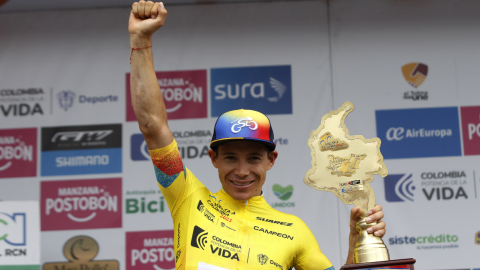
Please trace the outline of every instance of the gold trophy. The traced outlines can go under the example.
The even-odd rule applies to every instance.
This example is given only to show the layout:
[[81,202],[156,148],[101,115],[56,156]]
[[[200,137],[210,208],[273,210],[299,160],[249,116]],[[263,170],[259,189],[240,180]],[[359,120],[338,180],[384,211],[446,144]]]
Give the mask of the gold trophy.
[[351,136],[344,122],[347,115],[355,108],[351,102],[345,102],[340,108],[323,116],[321,124],[317,130],[311,132],[308,144],[311,149],[312,167],[306,174],[304,178],[305,183],[315,189],[333,192],[338,197],[346,204],[353,204],[360,207],[362,219],[358,222],[356,227],[360,234],[354,252],[354,264],[385,261],[389,261],[389,253],[382,239],[366,232],[368,228],[375,225],[375,223],[366,224],[367,210],[374,207],[375,203],[374,193],[369,183],[373,181],[373,174],[379,174],[383,177],[387,176],[388,172],[380,152],[380,138],[366,139],[360,135]]

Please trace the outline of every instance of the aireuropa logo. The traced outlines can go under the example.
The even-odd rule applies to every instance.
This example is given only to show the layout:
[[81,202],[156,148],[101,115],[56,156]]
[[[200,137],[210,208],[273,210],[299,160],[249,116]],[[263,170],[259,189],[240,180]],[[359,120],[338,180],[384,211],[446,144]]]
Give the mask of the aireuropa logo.
[[175,269],[174,236],[174,230],[165,230],[163,231],[152,231],[130,232],[126,232],[126,270],[149,269]]
[[[170,71],[156,72],[156,74],[168,115],[168,119],[182,119],[205,118],[207,117],[207,70],[188,70],[186,71]],[[136,121],[136,117],[133,110],[130,86],[130,73],[126,73],[126,100],[127,112],[126,121]]]
[[66,262],[59,262],[45,263],[42,270],[75,269],[107,270],[119,270],[119,262],[116,260],[93,260],[97,255],[99,251],[99,246],[96,240],[88,236],[75,236],[67,241],[64,246],[63,249],[64,256],[70,261]]
[[121,124],[111,124],[107,125],[75,126],[42,128],[41,176],[60,175],[89,174],[108,173],[122,172],[122,139]]
[[294,202],[286,201],[292,196],[293,192],[293,186],[291,185],[284,187],[278,184],[274,184],[272,188],[273,191],[276,197],[285,202],[275,203],[270,204],[273,208],[280,207],[292,207],[296,206]]
[[117,228],[122,227],[122,180],[118,178],[106,179],[73,180],[63,181],[41,181],[41,231],[64,230],[106,228]]
[[471,106],[467,107],[460,107],[461,114],[463,143],[463,147],[464,155],[480,155],[480,106]]
[[135,161],[138,161],[151,160],[147,145],[143,135],[141,134],[133,134],[131,137],[131,159]]
[[0,241],[4,241],[8,244],[12,246],[26,246],[26,213],[15,213],[9,214],[0,212]]
[[415,186],[412,178],[412,174],[390,174],[384,178],[385,195],[387,202],[396,202],[413,201]]
[[376,116],[377,136],[381,139],[382,143],[381,148],[384,159],[406,158],[456,156],[461,156],[460,135],[457,107],[445,107],[443,108],[400,109],[398,110],[376,110]]
[[63,90],[58,93],[57,94],[56,96],[59,103],[60,109],[61,107],[64,111],[68,111],[68,109],[72,107],[75,99],[76,95],[73,91],[69,90]]
[[420,86],[425,80],[428,74],[428,66],[425,64],[418,62],[414,63],[409,63],[403,66],[402,67],[402,73],[405,79],[412,87],[416,88]]
[[37,166],[37,128],[27,128],[25,129],[18,129],[0,130],[0,178],[27,177],[36,176]]
[[291,66],[287,65],[285,66],[267,66],[251,67],[229,68],[215,68],[211,69],[211,112],[212,116],[218,116],[227,111],[243,108],[261,111],[266,114],[292,114],[292,94],[291,71]]

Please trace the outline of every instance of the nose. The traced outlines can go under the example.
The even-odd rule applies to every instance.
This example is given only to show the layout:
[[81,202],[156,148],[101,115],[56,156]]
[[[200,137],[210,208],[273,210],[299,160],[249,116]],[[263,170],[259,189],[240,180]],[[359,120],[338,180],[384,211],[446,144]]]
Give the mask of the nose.
[[250,172],[247,162],[243,161],[242,161],[238,163],[238,165],[235,170],[235,174],[240,177],[244,177],[248,176]]

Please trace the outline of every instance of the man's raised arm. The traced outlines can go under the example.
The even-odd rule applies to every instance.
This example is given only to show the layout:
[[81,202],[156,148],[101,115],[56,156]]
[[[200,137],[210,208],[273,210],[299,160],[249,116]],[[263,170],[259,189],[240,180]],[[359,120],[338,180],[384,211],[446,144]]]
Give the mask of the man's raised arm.
[[163,3],[159,2],[155,3],[151,1],[139,1],[132,4],[132,11],[130,15],[128,28],[130,35],[131,57],[131,65],[130,84],[132,104],[141,131],[150,150],[168,146],[173,140],[173,136],[168,126],[167,119],[167,113],[153,65],[151,36],[164,25],[167,14],[167,10],[164,7]]

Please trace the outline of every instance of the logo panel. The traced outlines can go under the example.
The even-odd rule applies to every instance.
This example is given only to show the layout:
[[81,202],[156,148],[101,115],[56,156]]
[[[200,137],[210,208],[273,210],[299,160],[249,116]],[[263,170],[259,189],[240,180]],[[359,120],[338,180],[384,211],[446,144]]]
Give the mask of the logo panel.
[[444,108],[406,109],[394,110],[377,110],[376,114],[377,136],[382,140],[381,151],[385,159],[406,158],[431,157],[450,156],[461,156],[460,136],[458,116],[458,107],[446,107]]
[[122,136],[120,124],[112,124],[110,125],[74,126],[46,128],[42,128],[42,149],[41,176],[60,175],[91,174],[121,172],[122,168]]
[[[162,95],[167,111],[168,119],[182,119],[205,118],[207,117],[207,70],[190,70],[188,71],[174,71],[156,72]],[[126,93],[127,109],[127,121],[136,121],[136,117],[133,110],[130,88],[130,73],[126,73],[126,85],[127,89]]]
[[36,176],[37,164],[37,128],[28,128],[26,129],[18,129],[0,130],[0,178],[25,177]]
[[119,262],[116,260],[93,260],[97,255],[99,251],[99,246],[96,240],[88,236],[77,236],[68,240],[65,244],[63,248],[63,252],[65,257],[70,261],[68,262],[61,262],[45,263],[42,270],[74,269],[99,269],[119,270]]
[[388,202],[394,202],[413,201],[415,187],[413,183],[412,174],[390,174],[384,178],[385,195]]
[[135,161],[139,161],[150,160],[150,156],[146,142],[142,134],[133,134],[131,137],[131,159]]
[[64,230],[106,228],[117,228],[122,227],[122,180],[118,178],[110,179],[77,180],[59,181],[41,181],[41,231]]
[[11,201],[9,202],[0,202],[0,269],[2,269],[2,265],[6,265],[16,269],[24,269],[26,265],[32,266],[40,264],[40,220],[38,211],[39,203],[36,201]]
[[480,155],[480,106],[472,106],[470,107],[461,107],[460,109],[461,111],[463,143],[463,147],[464,155]]
[[175,269],[174,236],[174,230],[166,230],[164,231],[153,231],[131,232],[126,232],[126,270],[149,269]]
[[283,66],[268,66],[252,67],[230,68],[215,68],[211,69],[211,92],[212,116],[218,116],[227,111],[238,109],[250,109],[260,111],[265,114],[292,114],[292,94],[291,71],[291,66],[287,65]]
[[39,115],[43,115],[46,101],[44,89],[38,88],[33,87],[31,88],[5,89],[0,89],[0,112],[3,117],[21,117]]

